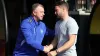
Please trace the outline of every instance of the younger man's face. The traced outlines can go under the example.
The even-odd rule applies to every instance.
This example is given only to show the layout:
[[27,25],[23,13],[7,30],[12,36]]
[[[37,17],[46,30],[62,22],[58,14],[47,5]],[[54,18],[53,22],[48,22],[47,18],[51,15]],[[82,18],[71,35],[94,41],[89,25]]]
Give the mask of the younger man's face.
[[61,18],[63,14],[63,9],[59,6],[55,6],[55,15],[59,18]]

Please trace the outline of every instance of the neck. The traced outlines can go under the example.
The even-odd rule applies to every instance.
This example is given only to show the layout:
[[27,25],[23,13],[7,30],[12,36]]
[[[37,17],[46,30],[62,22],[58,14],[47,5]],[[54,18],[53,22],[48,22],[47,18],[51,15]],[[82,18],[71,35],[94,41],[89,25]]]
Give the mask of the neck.
[[33,15],[32,15],[35,21],[37,22],[40,21],[36,18],[38,17],[36,17]]
[[69,19],[67,18],[69,17],[68,13],[65,13],[62,18],[63,18],[63,20]]

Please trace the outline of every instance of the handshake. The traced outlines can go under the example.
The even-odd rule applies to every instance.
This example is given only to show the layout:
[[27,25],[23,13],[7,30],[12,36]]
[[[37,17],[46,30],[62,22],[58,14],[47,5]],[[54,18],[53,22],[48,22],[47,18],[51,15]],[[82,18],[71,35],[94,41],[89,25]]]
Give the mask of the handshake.
[[51,45],[48,46],[47,44],[45,47],[44,45],[44,50],[42,50],[46,53],[47,53],[48,56],[56,56],[57,54],[58,53],[54,50],[55,51],[51,51],[53,48],[53,46]]

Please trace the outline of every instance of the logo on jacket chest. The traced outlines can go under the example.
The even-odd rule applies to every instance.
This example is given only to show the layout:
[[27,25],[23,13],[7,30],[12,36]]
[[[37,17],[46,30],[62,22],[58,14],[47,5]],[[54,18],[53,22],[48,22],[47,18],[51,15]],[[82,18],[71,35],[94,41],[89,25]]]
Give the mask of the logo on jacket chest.
[[40,29],[40,33],[43,34],[43,29]]
[[43,34],[44,30],[43,32],[43,29],[39,28],[34,28],[33,32],[34,30],[34,33]]

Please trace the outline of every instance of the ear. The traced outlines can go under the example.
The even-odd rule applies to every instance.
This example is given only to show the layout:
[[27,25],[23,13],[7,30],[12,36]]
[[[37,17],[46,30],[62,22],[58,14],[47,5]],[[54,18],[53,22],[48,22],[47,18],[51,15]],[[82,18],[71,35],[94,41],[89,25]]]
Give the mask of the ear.
[[63,7],[62,9],[64,13],[65,8]]
[[36,15],[36,12],[34,11],[31,13],[34,15]]

